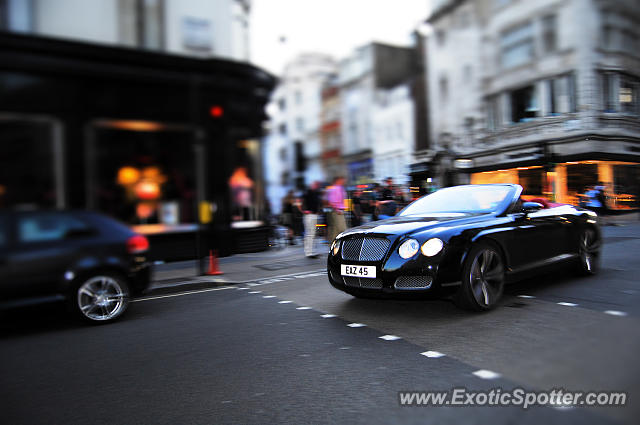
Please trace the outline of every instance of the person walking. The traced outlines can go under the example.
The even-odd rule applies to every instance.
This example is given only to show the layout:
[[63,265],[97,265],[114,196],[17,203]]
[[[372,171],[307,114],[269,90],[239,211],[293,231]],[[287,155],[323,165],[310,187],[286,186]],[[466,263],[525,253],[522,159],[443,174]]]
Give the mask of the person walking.
[[328,215],[328,231],[327,240],[330,244],[335,239],[337,235],[346,230],[346,222],[344,212],[346,208],[345,203],[346,193],[344,187],[344,177],[337,177],[334,181],[333,185],[327,189],[327,201],[331,210]]
[[320,183],[316,181],[314,181],[304,194],[303,199],[304,227],[304,247],[305,255],[309,258],[315,258],[318,256],[314,252],[314,247],[316,236],[316,227],[318,220],[318,215],[321,209],[321,198],[319,189]]

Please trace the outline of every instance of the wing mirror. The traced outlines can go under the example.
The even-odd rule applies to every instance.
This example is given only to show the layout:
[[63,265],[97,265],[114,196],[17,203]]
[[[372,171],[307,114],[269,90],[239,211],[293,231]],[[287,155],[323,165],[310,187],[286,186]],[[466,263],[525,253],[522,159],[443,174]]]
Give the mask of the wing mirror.
[[524,202],[522,205],[522,212],[526,214],[529,214],[540,210],[544,208],[542,204],[535,202]]

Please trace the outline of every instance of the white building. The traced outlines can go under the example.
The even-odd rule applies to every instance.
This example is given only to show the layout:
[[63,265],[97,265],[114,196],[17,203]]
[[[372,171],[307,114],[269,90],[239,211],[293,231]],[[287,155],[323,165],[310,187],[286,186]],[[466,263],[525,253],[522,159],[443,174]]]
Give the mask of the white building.
[[428,21],[432,28],[427,50],[429,57],[428,81],[433,141],[439,149],[450,148],[458,153],[457,169],[473,183],[504,182],[522,183],[527,193],[564,202],[576,203],[584,188],[600,181],[607,185],[611,208],[626,208],[637,205],[640,177],[640,35],[637,29],[640,16],[637,0],[540,0],[535,2],[520,0],[453,0],[436,2],[433,13]]
[[282,199],[290,189],[300,190],[314,181],[325,181],[321,158],[322,148],[320,137],[322,102],[322,87],[336,72],[336,63],[331,56],[318,53],[306,53],[298,56],[287,64],[278,85],[272,94],[272,101],[268,110],[270,114],[270,134],[265,138],[263,147],[266,193],[274,212],[279,212]]
[[378,91],[372,112],[374,135],[373,153],[374,163],[374,179],[379,182],[389,177],[393,178],[395,183],[400,184],[409,183],[409,165],[412,159],[415,143],[414,138],[415,134],[414,123],[414,104],[408,84],[403,84],[391,89]]
[[8,0],[0,3],[4,9],[2,14],[6,16],[7,30],[38,35],[164,51],[169,53],[208,57],[212,56],[243,61],[249,61],[249,26],[250,0]]
[[[414,129],[408,122],[413,120],[413,109],[408,105],[411,101],[407,82],[411,80],[414,64],[414,52],[411,48],[392,46],[379,43],[370,43],[355,50],[351,55],[340,62],[339,80],[341,103],[341,128],[342,150],[350,184],[379,180],[380,176],[397,175],[403,172],[402,167],[395,164],[398,159],[406,160],[413,152]],[[400,117],[404,113],[408,114]]]

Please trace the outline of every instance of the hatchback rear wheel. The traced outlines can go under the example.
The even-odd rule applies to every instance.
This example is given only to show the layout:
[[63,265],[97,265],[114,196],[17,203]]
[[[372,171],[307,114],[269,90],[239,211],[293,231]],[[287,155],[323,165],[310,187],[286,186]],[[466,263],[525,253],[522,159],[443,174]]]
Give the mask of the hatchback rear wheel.
[[82,280],[80,284],[75,289],[73,298],[73,306],[77,313],[85,320],[95,323],[106,323],[115,320],[125,312],[129,304],[130,292],[129,286],[124,278],[118,275],[111,273],[98,273]]

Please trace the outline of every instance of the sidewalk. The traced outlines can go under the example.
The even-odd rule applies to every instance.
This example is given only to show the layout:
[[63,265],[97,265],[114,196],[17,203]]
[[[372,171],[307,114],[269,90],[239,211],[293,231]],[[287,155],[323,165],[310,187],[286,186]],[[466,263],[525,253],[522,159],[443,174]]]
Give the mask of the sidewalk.
[[[153,266],[152,283],[147,292],[152,293],[173,292],[183,290],[190,290],[244,282],[276,276],[320,270],[325,268],[328,249],[327,243],[317,244],[316,251],[318,255],[316,259],[307,258],[304,254],[302,244],[287,247],[280,249],[273,248],[264,252],[235,255],[218,259],[218,267],[224,274],[215,276],[201,275],[196,260],[157,264]],[[208,267],[208,259],[204,259],[203,267]]]

